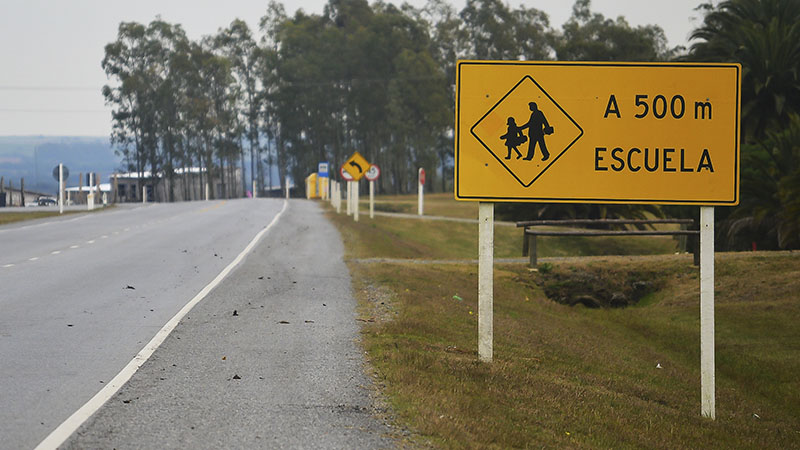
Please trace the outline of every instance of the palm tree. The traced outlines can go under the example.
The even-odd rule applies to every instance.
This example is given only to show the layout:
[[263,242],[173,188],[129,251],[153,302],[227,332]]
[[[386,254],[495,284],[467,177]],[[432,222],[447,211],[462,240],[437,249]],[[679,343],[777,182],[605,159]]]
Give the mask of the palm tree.
[[699,41],[692,45],[689,59],[698,61],[737,62],[742,63],[742,113],[743,119],[742,142],[754,141],[762,137],[770,127],[787,125],[791,113],[800,111],[800,0],[726,0],[715,7],[710,4],[700,5],[706,12],[703,25],[693,31],[690,39]]

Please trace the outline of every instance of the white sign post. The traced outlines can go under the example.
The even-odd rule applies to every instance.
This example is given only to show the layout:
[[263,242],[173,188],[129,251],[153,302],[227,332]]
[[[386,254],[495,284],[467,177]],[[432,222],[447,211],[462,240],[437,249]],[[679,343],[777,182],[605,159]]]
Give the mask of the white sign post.
[[419,168],[418,173],[418,215],[421,216],[423,215],[424,198],[424,187],[426,176],[424,168]]
[[252,182],[252,198],[257,198],[257,182],[258,181],[254,180]]
[[341,184],[337,181],[335,185],[336,187],[336,191],[335,195],[337,214],[340,214],[341,212],[342,195]]
[[59,213],[63,215],[64,207],[64,168],[63,164],[59,164]]
[[340,169],[340,174],[346,182],[346,213],[348,216],[352,214],[352,187],[351,183],[354,178],[343,166]]
[[94,202],[95,198],[93,189],[94,185],[93,173],[91,171],[89,174],[89,183],[88,190],[89,192],[87,196],[87,210],[91,212],[94,208]]
[[352,213],[352,185],[351,187],[352,182],[348,180],[346,183],[346,215],[350,216]]
[[372,164],[365,175],[365,179],[369,180],[369,191],[370,199],[369,203],[370,219],[374,219],[374,183],[380,175],[380,170],[378,166],[374,164]]
[[208,182],[206,182],[205,185],[205,200],[208,201],[210,200],[210,187]]
[[701,387],[701,412],[704,417],[715,419],[715,364],[714,293],[714,207],[704,206],[700,208],[700,307]]
[[370,180],[369,183],[369,213],[370,219],[374,219],[374,180]]
[[353,213],[354,221],[357,222],[359,221],[359,186],[358,181],[352,181],[353,187]]
[[494,203],[479,202],[479,249],[478,288],[478,340],[479,360],[486,362],[492,361],[493,355],[493,236]]

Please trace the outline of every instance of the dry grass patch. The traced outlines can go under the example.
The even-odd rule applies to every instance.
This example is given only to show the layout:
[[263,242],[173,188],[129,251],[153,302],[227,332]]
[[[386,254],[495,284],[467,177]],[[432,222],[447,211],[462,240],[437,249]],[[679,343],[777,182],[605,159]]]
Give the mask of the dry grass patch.
[[66,211],[62,214],[57,211],[33,211],[27,212],[0,212],[0,225],[18,222],[58,216],[68,214],[84,213],[88,211]]
[[522,265],[499,265],[495,271],[495,361],[490,364],[477,363],[477,267],[470,265],[351,264],[356,286],[378,285],[391,300],[391,313],[364,323],[364,344],[400,420],[437,445],[450,448],[568,447],[573,448],[618,447],[671,448],[792,448],[800,441],[800,329],[796,325],[800,304],[800,256],[791,253],[717,255],[717,422],[700,418],[699,391],[699,298],[697,274],[689,255],[640,258],[611,257],[553,263],[553,274],[593,272],[619,277],[640,270],[661,274],[659,289],[635,306],[622,309],[595,309],[562,305],[547,299],[542,288],[544,274],[530,272]]

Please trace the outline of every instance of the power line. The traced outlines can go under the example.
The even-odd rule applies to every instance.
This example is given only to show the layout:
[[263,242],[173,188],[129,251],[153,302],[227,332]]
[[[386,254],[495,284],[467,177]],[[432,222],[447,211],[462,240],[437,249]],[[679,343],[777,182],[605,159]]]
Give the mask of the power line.
[[4,85],[0,85],[0,90],[5,91],[91,91],[100,92],[101,88],[96,86],[92,87],[84,86],[24,86]]
[[110,111],[104,110],[94,110],[62,109],[22,109],[4,108],[0,108],[0,112],[25,113],[74,113],[89,114],[104,113],[106,114]]

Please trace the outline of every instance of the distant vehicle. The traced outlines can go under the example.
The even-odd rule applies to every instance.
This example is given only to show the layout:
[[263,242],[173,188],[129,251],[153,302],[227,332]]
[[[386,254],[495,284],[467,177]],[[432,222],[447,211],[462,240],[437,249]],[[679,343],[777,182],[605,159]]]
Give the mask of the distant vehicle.
[[57,204],[57,202],[54,198],[46,197],[42,197],[38,199],[38,205],[41,206],[53,206]]

